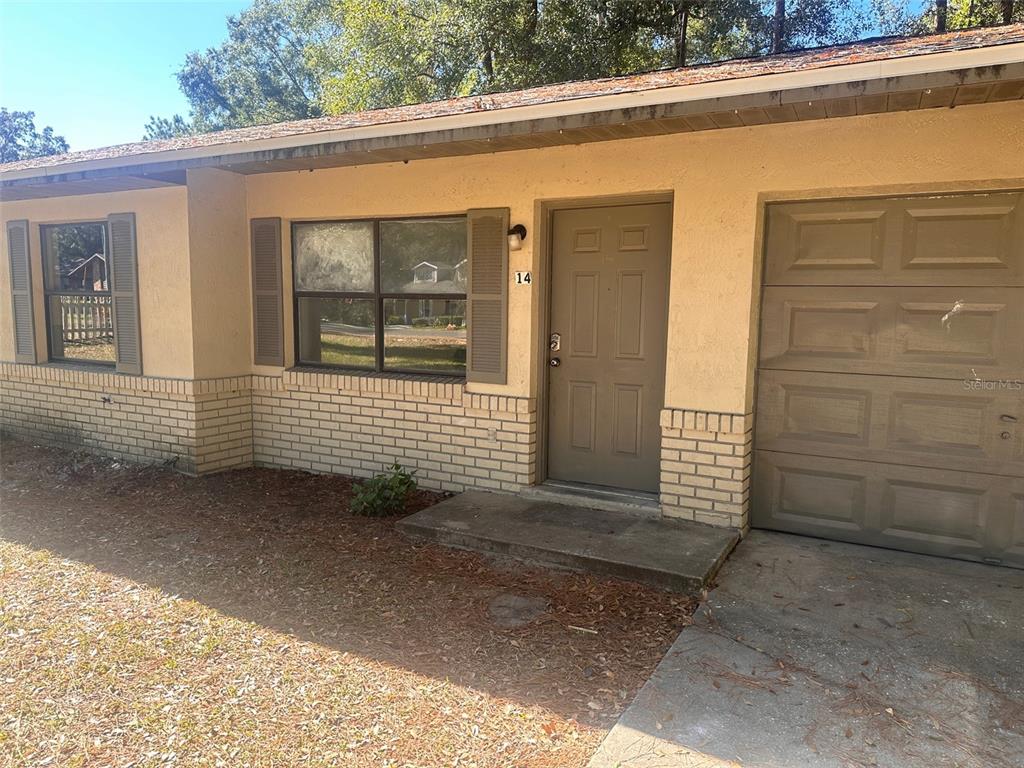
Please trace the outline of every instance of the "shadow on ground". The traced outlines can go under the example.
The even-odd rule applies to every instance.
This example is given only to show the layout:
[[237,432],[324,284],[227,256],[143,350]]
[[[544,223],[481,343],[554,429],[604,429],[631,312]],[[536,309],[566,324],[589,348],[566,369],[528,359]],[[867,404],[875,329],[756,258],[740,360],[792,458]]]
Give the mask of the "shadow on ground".
[[[36,447],[7,438],[3,439],[0,538],[56,554],[209,606],[220,612],[304,639],[526,704],[542,706],[581,723],[607,728],[632,698],[687,621],[693,607],[688,599],[634,584],[490,563],[472,554],[413,544],[395,530],[394,521],[354,518],[346,512],[352,482],[347,478],[268,469],[241,470],[196,480],[163,468],[128,465],[88,455]],[[509,629],[488,610],[495,597],[508,593],[544,600],[549,607],[535,622]],[[434,503],[438,496],[420,493],[409,511]]]

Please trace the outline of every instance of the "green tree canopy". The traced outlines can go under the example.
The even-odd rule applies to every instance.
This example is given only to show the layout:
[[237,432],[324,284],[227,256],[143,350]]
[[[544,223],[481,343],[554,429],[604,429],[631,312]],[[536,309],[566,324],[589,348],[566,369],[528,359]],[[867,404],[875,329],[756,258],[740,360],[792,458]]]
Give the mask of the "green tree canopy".
[[64,153],[69,150],[69,145],[63,136],[56,135],[52,127],[44,127],[42,131],[37,131],[34,120],[35,113],[31,111],[10,111],[6,108],[0,108],[0,164],[30,158]]
[[[250,9],[228,19],[228,38],[219,47],[189,54],[177,78],[191,105],[191,120],[151,118],[146,135],[154,137],[303,118],[468,95],[497,92],[562,81],[587,79],[849,41],[875,30],[889,35],[933,31],[938,23],[933,2],[922,11],[912,0],[257,0]],[[950,29],[997,23],[1024,16],[1024,0],[947,0],[946,23]]]

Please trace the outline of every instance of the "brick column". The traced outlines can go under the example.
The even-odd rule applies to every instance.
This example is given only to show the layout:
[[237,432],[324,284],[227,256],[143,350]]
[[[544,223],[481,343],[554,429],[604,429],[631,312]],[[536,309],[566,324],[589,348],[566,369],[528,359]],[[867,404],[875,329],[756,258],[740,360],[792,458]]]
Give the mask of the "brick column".
[[752,414],[729,414],[681,409],[664,409],[661,413],[662,446],[661,457],[661,502],[663,514],[709,524],[744,529],[749,528],[749,504],[753,423]]

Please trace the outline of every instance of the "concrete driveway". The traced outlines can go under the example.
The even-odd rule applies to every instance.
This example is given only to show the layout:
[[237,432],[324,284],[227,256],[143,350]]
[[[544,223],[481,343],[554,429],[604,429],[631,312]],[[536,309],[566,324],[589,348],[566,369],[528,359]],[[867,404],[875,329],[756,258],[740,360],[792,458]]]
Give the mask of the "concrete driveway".
[[1015,768],[1024,765],[1024,571],[974,564],[764,532],[752,532],[725,565],[714,590],[594,756],[590,768],[702,768],[714,766],[938,768],[944,767]]

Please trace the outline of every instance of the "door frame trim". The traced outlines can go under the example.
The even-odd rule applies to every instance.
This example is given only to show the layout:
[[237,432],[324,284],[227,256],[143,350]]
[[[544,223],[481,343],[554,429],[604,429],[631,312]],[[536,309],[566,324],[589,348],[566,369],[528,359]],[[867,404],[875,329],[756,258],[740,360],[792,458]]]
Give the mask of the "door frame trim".
[[533,484],[540,485],[548,480],[549,377],[548,365],[552,288],[553,217],[556,211],[579,209],[668,203],[670,207],[670,243],[669,268],[671,277],[673,248],[674,190],[656,190],[647,192],[538,200],[535,205],[534,219],[538,224],[537,243],[539,247],[536,263],[538,281],[540,292],[536,306],[537,316],[535,326],[539,331],[534,360],[537,385],[537,429],[535,470]]

